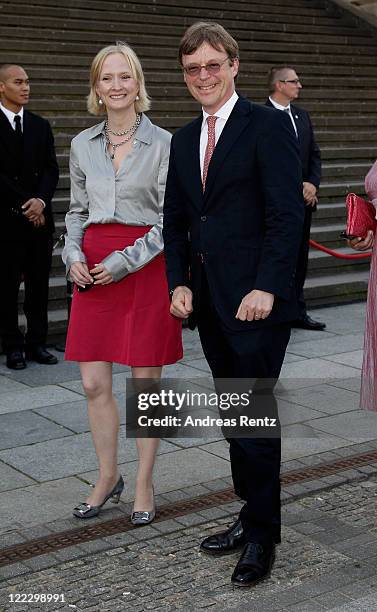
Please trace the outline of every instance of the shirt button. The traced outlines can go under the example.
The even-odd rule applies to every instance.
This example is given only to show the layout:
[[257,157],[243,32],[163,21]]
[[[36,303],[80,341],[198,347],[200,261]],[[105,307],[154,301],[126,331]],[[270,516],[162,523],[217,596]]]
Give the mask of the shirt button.
[[201,220],[202,222],[206,222],[207,218],[206,216],[201,216]]

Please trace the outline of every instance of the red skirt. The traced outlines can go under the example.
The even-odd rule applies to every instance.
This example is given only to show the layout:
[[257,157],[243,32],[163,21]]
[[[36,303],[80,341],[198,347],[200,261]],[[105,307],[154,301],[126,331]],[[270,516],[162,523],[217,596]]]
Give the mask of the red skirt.
[[[78,292],[76,285],[74,290],[66,344],[65,359],[82,362],[100,361],[113,362],[136,367],[149,366],[160,366],[174,363],[182,358],[182,345],[181,322],[170,314],[169,294],[166,276],[164,255],[160,254],[139,271],[130,274],[118,282],[107,285],[94,286],[86,292]],[[112,224],[91,224],[84,233],[83,248],[90,269],[112,252],[134,244],[135,240],[150,230],[150,226],[130,226],[114,223]]]

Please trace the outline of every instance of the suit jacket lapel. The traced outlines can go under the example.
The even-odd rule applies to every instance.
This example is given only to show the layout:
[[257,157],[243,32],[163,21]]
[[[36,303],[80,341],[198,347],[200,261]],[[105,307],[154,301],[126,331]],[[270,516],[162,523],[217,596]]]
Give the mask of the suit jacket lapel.
[[202,181],[200,167],[200,141],[201,127],[203,118],[201,114],[190,126],[191,133],[189,133],[186,139],[187,145],[187,149],[185,152],[185,178],[188,189],[192,196],[192,200],[199,209],[202,209],[203,197]]
[[228,119],[217,143],[209,165],[206,183],[206,188],[204,194],[204,203],[206,202],[213,186],[217,175],[221,168],[223,162],[235,142],[249,123],[252,107],[251,103],[245,99],[239,97]]
[[35,146],[33,145],[34,133],[33,129],[32,116],[27,112],[29,111],[24,110],[23,125],[23,160],[29,160],[33,159],[33,151],[35,151]]
[[0,142],[7,154],[12,157],[11,153],[14,147],[14,137],[15,137],[13,129],[4,113],[0,109]]

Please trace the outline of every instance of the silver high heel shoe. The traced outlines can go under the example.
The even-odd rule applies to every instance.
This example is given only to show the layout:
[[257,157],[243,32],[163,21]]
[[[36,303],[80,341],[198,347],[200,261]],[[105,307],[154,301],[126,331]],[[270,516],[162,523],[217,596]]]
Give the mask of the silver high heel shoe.
[[105,497],[101,505],[96,506],[92,506],[86,502],[82,503],[75,507],[73,511],[73,515],[78,518],[83,519],[91,518],[97,516],[100,512],[102,507],[109,499],[111,503],[117,504],[123,491],[125,485],[122,476],[120,476],[116,484],[109,494],[105,496]]
[[154,499],[154,487],[152,487],[153,493],[153,509],[150,511],[133,511],[130,518],[132,524],[136,526],[140,526],[150,524],[154,519],[156,515],[156,507]]

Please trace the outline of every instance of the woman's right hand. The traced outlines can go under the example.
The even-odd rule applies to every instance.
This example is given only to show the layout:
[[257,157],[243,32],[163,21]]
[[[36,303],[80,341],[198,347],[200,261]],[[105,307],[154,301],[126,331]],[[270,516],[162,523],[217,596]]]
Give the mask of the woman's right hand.
[[93,278],[90,274],[86,263],[80,262],[79,261],[73,263],[70,268],[69,272],[71,280],[78,285],[83,286],[93,283]]
[[372,248],[374,241],[374,234],[372,230],[368,230],[367,236],[363,239],[364,238],[356,238],[347,241],[348,245],[349,246],[355,250],[362,251],[370,250]]

